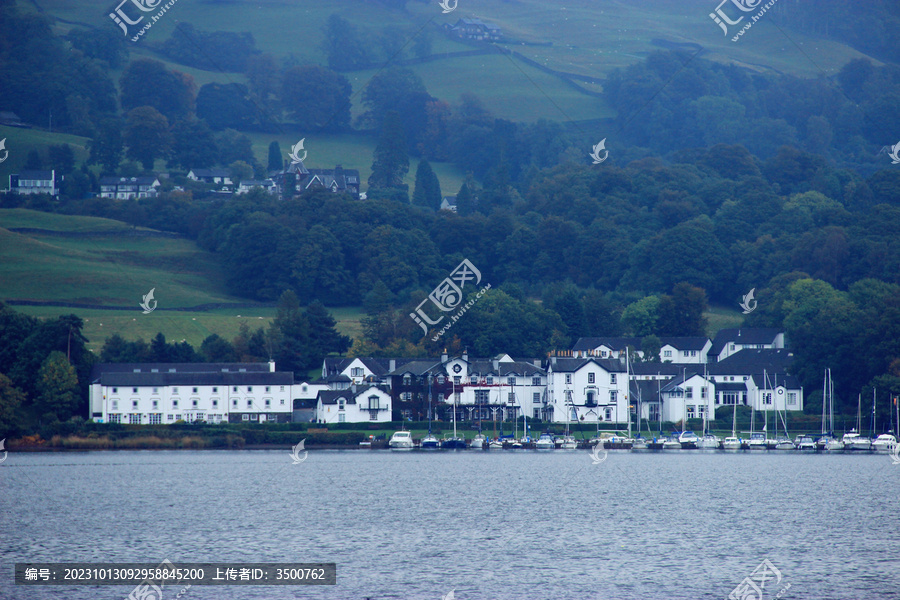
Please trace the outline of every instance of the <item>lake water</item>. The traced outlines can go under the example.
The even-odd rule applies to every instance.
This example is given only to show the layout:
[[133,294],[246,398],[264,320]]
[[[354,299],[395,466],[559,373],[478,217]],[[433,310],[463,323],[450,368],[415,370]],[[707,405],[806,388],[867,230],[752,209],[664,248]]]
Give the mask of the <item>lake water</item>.
[[780,573],[781,581],[766,584],[764,599],[790,586],[781,598],[850,599],[900,599],[900,467],[883,455],[720,454],[691,451],[649,454],[612,451],[597,465],[587,451],[463,451],[459,452],[311,451],[304,462],[293,465],[288,450],[271,451],[160,451],[11,454],[0,467],[0,597],[22,599],[123,600],[133,586],[13,586],[14,562],[250,562],[336,562],[338,585],[326,587],[194,586],[183,595],[184,600],[319,599],[440,599],[453,590],[456,599],[674,599],[725,598],[767,558]]

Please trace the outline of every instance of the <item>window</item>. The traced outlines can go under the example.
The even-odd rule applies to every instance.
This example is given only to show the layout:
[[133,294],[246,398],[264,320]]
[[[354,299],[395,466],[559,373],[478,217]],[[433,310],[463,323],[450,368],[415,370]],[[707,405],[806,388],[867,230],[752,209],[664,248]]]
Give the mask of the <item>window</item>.
[[617,401],[617,390],[610,390],[609,394],[610,396],[610,403],[616,403]]
[[403,385],[408,387],[411,383],[411,376],[407,374],[403,376]]
[[253,401],[251,400],[253,399],[248,399],[246,404],[248,409],[252,408]]
[[607,408],[605,411],[605,420],[607,421],[611,421],[612,419],[612,409]]
[[516,377],[514,376],[512,376],[507,378],[507,384],[511,386],[515,386],[516,384]]
[[686,390],[686,398],[691,399],[693,398],[693,387],[687,387]]
[[112,423],[121,423],[121,414],[116,413],[112,413],[110,414],[109,415],[109,422]]
[[438,400],[439,402],[443,402],[444,400],[444,395],[443,393],[439,393],[438,396]]
[[132,408],[137,409],[138,407],[138,400],[133,400],[132,403]]
[[213,387],[212,389],[213,393],[218,393],[218,387]]
[[249,393],[253,391],[253,387],[252,386],[248,386],[247,388],[247,392]]
[[198,407],[198,401],[197,399],[193,399],[192,401],[192,405],[194,408]]
[[192,389],[192,393],[196,394],[198,393],[198,389],[197,387],[193,387]]
[[508,393],[508,403],[510,404],[514,404],[515,400],[515,395],[513,392],[509,392],[511,393]]
[[701,399],[706,399],[707,397],[707,389],[705,386],[700,388],[701,394]]
[[280,386],[280,391],[283,392],[285,391],[285,386],[281,385],[283,386]]
[[493,383],[493,376],[489,375],[486,378],[486,384],[488,385],[492,385]]
[[172,403],[172,407],[173,409],[177,409],[178,407],[178,403],[179,401],[177,399],[173,399]]
[[142,419],[142,415],[140,414],[129,414],[129,424],[141,424]]
[[444,385],[446,380],[444,376],[443,375],[439,375],[437,378],[437,381],[439,385]]
[[370,413],[369,417],[370,421],[377,421],[378,416],[377,413],[378,412],[370,412]]
[[788,405],[795,406],[797,405],[797,393],[795,392],[788,392],[787,397],[788,395]]
[[173,414],[169,414],[167,417],[167,420],[170,421],[174,421],[174,416]]
[[232,402],[232,406],[233,408],[237,408],[238,407],[238,403],[237,399],[234,399]]
[[115,394],[119,393],[118,392],[118,388],[117,387],[113,387],[112,389],[112,393]]
[[152,425],[158,425],[162,423],[162,417],[160,413],[150,413],[149,416],[149,423]]
[[379,398],[377,395],[373,395],[368,397],[369,403],[369,409],[372,410],[378,410],[379,408]]
[[533,418],[536,419],[540,419],[540,409],[536,408],[535,408],[533,412]]
[[158,394],[158,387],[153,387],[152,390],[153,394]]
[[284,406],[285,404],[285,399],[282,398],[280,401],[280,405]]
[[663,352],[663,356],[667,358],[671,358],[672,354],[672,351],[670,350],[666,350]]
[[270,386],[265,386],[265,392],[270,392]]
[[695,405],[691,405],[687,406],[687,418],[694,418],[695,409]]
[[611,373],[610,376],[610,384],[612,385],[616,385],[617,381],[617,377],[615,373]]
[[412,397],[410,392],[404,392],[400,394],[400,397],[402,401],[409,401],[413,398]]
[[565,377],[565,382],[567,385],[572,383],[572,375],[570,374],[566,374]]
[[763,398],[764,404],[769,405],[773,404],[772,403],[772,394],[769,392],[767,392],[763,394]]
[[265,406],[266,408],[270,408],[271,406],[271,399],[265,399]]
[[345,413],[341,413],[337,416],[339,416],[339,422],[342,423],[346,422],[346,415]]
[[233,393],[237,393],[238,392],[238,388],[239,387],[235,386],[234,385],[232,389]]
[[152,408],[156,409],[157,407],[158,409],[158,400],[153,400],[152,403]]
[[475,390],[475,403],[480,405],[485,404],[489,404],[489,390]]
[[588,374],[588,383],[590,384],[594,384],[595,382],[595,373],[591,372],[589,373]]
[[567,403],[571,403],[573,394],[572,390],[566,390],[565,393],[565,400]]
[[137,392],[138,394],[138,389],[137,387],[133,387],[132,389],[132,393],[136,394]]
[[355,367],[351,369],[351,377],[362,377],[364,376],[364,372],[363,368],[359,367]]
[[538,392],[534,392],[533,395],[533,403],[540,403],[541,401],[541,394]]
[[345,409],[345,399],[343,398],[338,399],[339,411],[344,411]]
[[212,406],[215,408],[219,407],[218,406],[218,401],[219,400],[216,399],[212,400]]
[[118,410],[118,401],[116,400],[112,400],[112,409],[114,410]]
[[535,386],[540,386],[541,384],[541,377],[539,376],[537,376],[532,378],[532,385]]
[[595,393],[592,391],[588,391],[586,395],[586,405],[589,406],[595,406],[596,402],[595,401]]
[[178,387],[173,387],[172,389],[172,393],[174,394],[178,394]]
[[245,414],[241,416],[243,421],[248,421],[249,419],[249,415]]

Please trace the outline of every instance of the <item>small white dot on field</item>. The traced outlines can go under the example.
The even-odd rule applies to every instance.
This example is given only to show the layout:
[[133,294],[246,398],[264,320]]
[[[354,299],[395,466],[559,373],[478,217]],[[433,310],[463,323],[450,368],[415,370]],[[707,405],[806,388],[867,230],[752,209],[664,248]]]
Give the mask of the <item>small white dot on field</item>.
[[241,315],[237,315],[237,318],[241,318]]
[[196,321],[196,318],[192,318],[193,321]]
[[136,321],[136,318],[131,319],[134,321]]

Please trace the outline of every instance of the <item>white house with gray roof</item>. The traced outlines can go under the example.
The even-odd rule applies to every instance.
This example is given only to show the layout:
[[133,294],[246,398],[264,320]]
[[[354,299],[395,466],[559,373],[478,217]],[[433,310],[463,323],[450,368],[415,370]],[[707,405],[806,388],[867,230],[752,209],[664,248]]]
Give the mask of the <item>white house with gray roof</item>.
[[551,356],[549,360],[547,371],[548,385],[547,394],[548,398],[547,419],[559,423],[568,421],[585,423],[624,422],[628,420],[629,401],[628,386],[624,361],[598,358],[594,357],[583,358]]
[[342,390],[326,390],[318,392],[316,410],[316,422],[323,424],[342,423],[387,422],[391,421],[392,409],[392,401],[390,393],[378,386],[370,385],[361,386],[353,385],[349,388]]

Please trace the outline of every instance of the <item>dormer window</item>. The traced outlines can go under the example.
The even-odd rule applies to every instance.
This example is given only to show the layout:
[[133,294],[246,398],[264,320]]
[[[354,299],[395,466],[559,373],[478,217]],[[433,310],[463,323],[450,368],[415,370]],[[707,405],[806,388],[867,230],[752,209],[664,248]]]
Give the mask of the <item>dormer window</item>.
[[486,378],[486,384],[488,385],[492,385],[493,383],[493,376],[489,375]]

